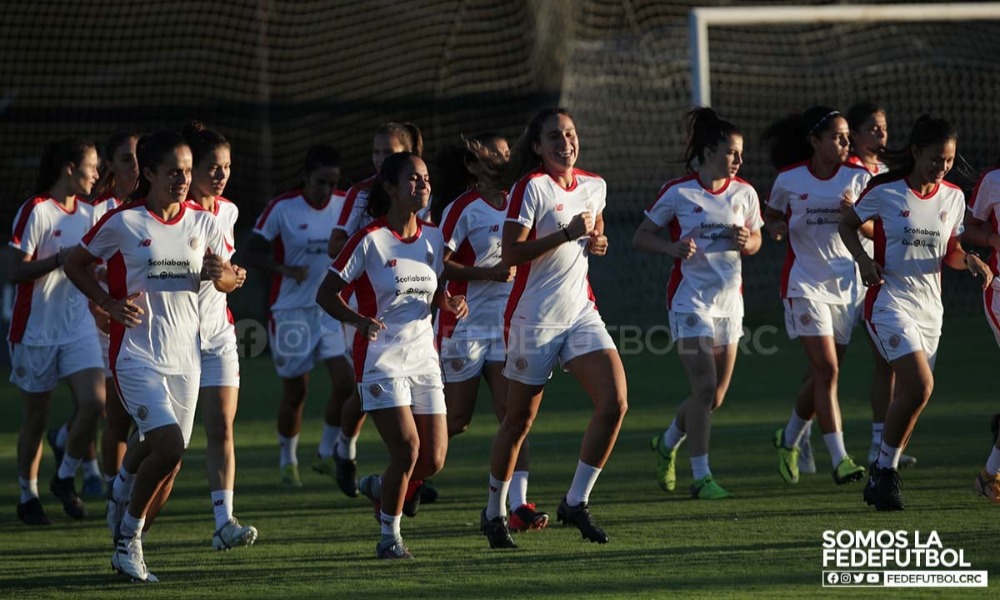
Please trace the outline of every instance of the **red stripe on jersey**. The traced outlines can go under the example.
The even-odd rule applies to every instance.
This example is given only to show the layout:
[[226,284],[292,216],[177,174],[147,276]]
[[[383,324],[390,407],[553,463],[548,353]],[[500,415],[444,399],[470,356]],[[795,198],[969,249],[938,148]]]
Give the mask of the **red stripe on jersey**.
[[[367,317],[375,318],[378,313],[377,297],[366,272],[362,274],[355,282],[355,291],[358,302],[358,313]],[[355,371],[356,382],[360,383],[363,377],[369,344],[369,338],[360,331],[356,329],[353,347],[353,359]]]
[[[667,307],[669,311],[672,306],[672,300],[683,279],[683,275],[681,271],[681,259],[675,259],[668,283],[667,292]],[[679,222],[675,216],[668,225],[669,233],[672,241],[676,242],[680,239],[681,229]]]
[[[110,296],[117,300],[125,298],[129,295],[127,287],[127,267],[123,256],[119,250],[108,260],[108,288]],[[118,355],[122,345],[126,326],[112,318],[110,324],[109,365],[114,374]],[[144,318],[150,318],[149,314]]]
[[589,274],[586,278],[587,286],[587,291],[588,299],[593,303],[595,311],[597,308],[596,298],[589,280]]
[[[438,310],[438,342],[440,347],[440,340],[444,338],[450,338],[457,324],[457,318],[455,314],[449,311]],[[476,256],[473,248],[468,239],[462,243],[457,252],[452,255],[450,259],[455,262],[467,266],[473,266],[476,260]],[[447,285],[447,290],[452,296],[461,295],[467,295],[469,281],[450,281]]]
[[[348,240],[331,266],[334,270],[342,271],[360,243],[368,234],[374,231],[386,226],[387,222],[386,218],[382,217],[373,221],[363,228],[353,234]],[[418,225],[418,233],[409,241],[413,241],[419,237],[419,223]],[[401,239],[398,235],[393,232],[397,239]]]
[[374,185],[378,175],[373,175],[368,178],[354,185],[348,190],[342,210],[337,221],[337,227],[345,227],[358,196],[361,191],[370,190]]
[[519,217],[527,185],[534,178],[546,175],[545,171],[540,168],[538,168],[517,181],[511,191],[510,198],[510,204],[508,209],[507,218],[515,220]]
[[81,241],[81,243],[89,245],[103,225],[114,215],[122,211],[139,209],[140,208],[145,208],[143,204],[139,201],[121,205],[117,208],[111,210],[104,214],[99,220],[84,236]]
[[12,236],[10,242],[19,246],[30,216],[35,206],[45,201],[49,198],[45,196],[40,196],[27,200],[22,206],[19,219],[14,227]]
[[[991,246],[990,251],[989,264],[995,277],[1000,271],[1000,255],[995,248]],[[992,232],[996,233],[1000,232],[1000,224],[997,219],[995,211],[991,211],[990,222]]]
[[[11,321],[8,336],[8,340],[13,343],[18,343],[22,340],[26,330],[31,311],[34,287],[34,279],[17,284]],[[37,251],[32,255],[32,260],[37,260]]]
[[[284,277],[280,272],[276,272],[272,277],[272,281],[268,306],[272,306],[277,302]],[[276,265],[283,265],[285,258],[285,252],[282,239],[279,234],[275,239],[273,243],[273,260]]]
[[283,201],[295,198],[301,196],[302,194],[301,190],[296,189],[285,193],[271,200],[259,217],[254,227],[256,229],[262,229],[267,219],[277,204]]
[[658,192],[656,197],[645,209],[647,212],[651,210],[659,200],[670,188],[693,179],[696,178],[696,174],[690,174],[685,176],[671,180],[665,183]]
[[[874,246],[874,261],[884,268],[885,264],[886,240],[883,223],[881,219],[876,219],[874,226],[874,232],[873,236]],[[869,321],[871,320],[875,302],[882,286],[876,285],[868,288],[865,299],[864,308],[864,318]]]
[[[796,256],[792,244],[790,235],[787,239],[788,248],[786,254],[786,259],[783,266],[780,287],[781,298],[786,298],[787,294],[787,289],[791,271],[794,265]],[[786,224],[789,223],[792,214],[791,205],[789,205],[784,218]]]
[[450,208],[447,218],[443,224],[441,230],[446,242],[450,239],[454,233],[454,229],[465,208],[470,205],[481,197],[478,191],[469,189],[455,199]]
[[[518,303],[526,288],[531,268],[531,261],[522,265],[518,265],[514,283],[510,294],[508,300],[504,315],[504,337],[505,345],[507,344],[510,325],[512,317],[516,309]],[[532,226],[526,241],[534,240],[536,236],[536,230]]]

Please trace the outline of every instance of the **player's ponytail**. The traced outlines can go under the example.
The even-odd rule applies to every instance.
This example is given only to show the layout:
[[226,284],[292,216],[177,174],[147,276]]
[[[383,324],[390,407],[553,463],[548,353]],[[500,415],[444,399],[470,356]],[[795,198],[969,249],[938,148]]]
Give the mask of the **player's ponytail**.
[[543,126],[546,120],[555,115],[563,115],[573,120],[568,109],[560,107],[553,107],[541,110],[530,121],[511,152],[511,157],[506,170],[506,179],[512,182],[517,180],[539,167],[542,163],[541,157],[534,151],[534,145],[540,143]]
[[761,137],[762,143],[766,149],[772,165],[779,170],[796,163],[810,159],[814,153],[810,138],[820,137],[834,122],[839,113],[836,109],[826,106],[815,106],[801,113],[792,113],[785,117],[774,122],[766,128]]
[[440,224],[442,215],[447,206],[469,189],[474,188],[485,198],[492,201],[503,197],[499,182],[502,170],[506,163],[505,159],[489,149],[482,139],[494,139],[502,137],[496,134],[484,134],[470,138],[462,138],[461,142],[447,146],[438,153],[435,160],[434,181],[434,193],[431,206],[431,217],[433,222]]
[[410,152],[402,152],[393,154],[386,158],[373,186],[368,194],[366,211],[372,219],[377,219],[386,215],[391,205],[391,199],[386,188],[387,184],[397,185],[402,168],[406,165],[410,157],[416,155]]
[[742,135],[739,129],[731,122],[721,119],[713,109],[706,107],[699,107],[686,114],[688,134],[688,143],[685,153],[685,165],[687,172],[691,173],[695,171],[698,163],[703,162],[705,149],[715,150],[721,142],[727,141],[732,135]]
[[383,135],[396,141],[403,147],[403,151],[421,157],[423,153],[423,138],[420,130],[415,124],[408,122],[401,123],[393,122],[387,122],[378,126],[375,131],[375,136]]
[[34,194],[43,194],[52,188],[59,180],[66,165],[71,164],[75,167],[79,166],[88,150],[96,148],[92,142],[78,138],[65,138],[46,144],[41,157],[39,170],[34,189]]
[[168,155],[177,148],[188,146],[182,135],[172,130],[162,130],[144,136],[138,141],[136,153],[139,170],[139,178],[137,187],[129,197],[130,201],[142,200],[150,193],[151,184],[145,173],[146,170],[155,171]]
[[910,176],[915,166],[915,153],[929,146],[945,143],[949,141],[957,141],[957,130],[945,119],[932,117],[928,114],[923,114],[917,119],[912,128],[906,145],[902,149],[894,151],[885,151],[880,154],[880,158],[890,167],[888,172],[875,177],[869,184],[869,188],[884,182]]

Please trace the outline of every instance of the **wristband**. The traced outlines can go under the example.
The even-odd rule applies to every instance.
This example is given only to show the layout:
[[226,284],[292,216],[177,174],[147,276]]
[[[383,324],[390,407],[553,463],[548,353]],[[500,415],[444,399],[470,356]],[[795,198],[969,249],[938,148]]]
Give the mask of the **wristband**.
[[565,235],[567,241],[572,241],[572,238],[571,238],[567,228],[563,228],[563,230],[562,230]]

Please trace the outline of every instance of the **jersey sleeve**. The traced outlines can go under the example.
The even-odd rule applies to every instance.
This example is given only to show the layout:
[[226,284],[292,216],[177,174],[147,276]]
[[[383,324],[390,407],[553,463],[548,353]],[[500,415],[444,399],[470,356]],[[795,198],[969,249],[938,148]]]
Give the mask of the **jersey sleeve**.
[[852,178],[850,190],[851,198],[855,202],[859,199],[872,178],[871,174],[866,170],[858,172],[856,176]]
[[253,232],[258,234],[268,241],[272,241],[280,235],[280,217],[281,205],[275,202],[264,211],[254,228]]
[[766,204],[768,208],[773,209],[782,213],[786,213],[788,209],[790,197],[790,192],[785,186],[784,178],[779,173],[772,186],[771,192]]
[[442,276],[444,271],[444,263],[443,258],[445,245],[443,239],[442,239],[439,246],[435,248],[432,268],[433,268],[439,280]]
[[660,228],[665,227],[674,217],[676,213],[676,202],[677,194],[673,192],[672,187],[664,191],[654,203],[644,213],[646,217]]
[[217,255],[228,261],[230,254],[227,243],[221,226],[213,216],[205,219],[204,231],[206,247],[211,249],[212,253]]
[[745,214],[746,218],[744,226],[752,232],[758,231],[763,227],[763,223],[758,195],[751,186],[745,197]]
[[9,242],[10,246],[30,256],[34,254],[35,250],[41,242],[45,227],[39,211],[32,209],[36,206],[32,203],[25,203],[15,217],[12,235]]
[[866,190],[854,205],[854,210],[862,223],[866,222],[879,216],[879,207],[880,185]]
[[120,218],[117,213],[108,213],[81,239],[81,246],[92,255],[106,262],[120,250],[120,241],[119,228]]
[[956,237],[961,235],[965,232],[964,221],[966,206],[959,192],[953,211],[951,211],[952,224],[952,231],[951,236]]
[[530,229],[534,226],[537,212],[539,210],[541,200],[532,180],[528,180],[520,190],[515,187],[515,191],[512,195],[512,200],[506,221],[510,222],[515,222],[522,226]]
[[593,204],[591,211],[595,219],[604,212],[607,203],[606,199],[607,189],[607,185],[605,180],[599,178],[599,184],[597,192],[595,193],[594,198],[588,199],[588,204],[592,202]]
[[977,187],[972,201],[971,210],[972,216],[980,221],[989,221],[995,204],[1000,200],[1000,190],[997,189],[997,177],[993,177],[987,174],[982,179]]
[[352,238],[345,247],[331,266],[329,270],[338,275],[345,283],[351,283],[360,278],[365,269],[365,260],[371,241],[371,237],[366,235],[363,239],[356,241]]
[[[447,207],[442,215],[442,227],[441,231],[444,241],[445,247],[455,253],[469,235],[469,212],[460,209],[454,202]],[[460,214],[452,214],[453,211],[461,210]]]

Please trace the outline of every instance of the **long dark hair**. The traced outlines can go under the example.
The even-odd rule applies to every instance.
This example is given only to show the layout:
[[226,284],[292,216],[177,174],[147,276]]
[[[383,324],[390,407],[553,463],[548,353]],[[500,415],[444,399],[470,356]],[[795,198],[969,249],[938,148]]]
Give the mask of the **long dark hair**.
[[34,194],[44,194],[58,182],[63,169],[68,163],[76,167],[80,165],[88,151],[96,148],[92,142],[79,138],[63,138],[46,145],[42,153],[38,174],[34,190]]
[[702,163],[704,159],[704,153],[706,149],[715,150],[721,142],[725,142],[733,135],[742,135],[741,131],[731,122],[721,119],[713,109],[706,107],[701,107],[691,111],[686,115],[688,131],[688,143],[685,153],[685,166],[688,173],[695,172],[695,161]]
[[386,215],[391,205],[391,199],[385,188],[385,183],[396,185],[402,170],[411,157],[421,158],[414,153],[410,152],[399,152],[391,155],[386,158],[380,171],[368,195],[366,211],[372,219],[377,219]]
[[832,124],[837,116],[842,116],[836,109],[826,106],[815,106],[801,113],[792,113],[785,117],[774,122],[766,128],[761,137],[762,142],[774,167],[779,170],[789,165],[810,159],[814,151],[809,138],[821,136]]
[[321,168],[338,167],[342,167],[342,160],[340,152],[328,144],[318,144],[310,147],[307,151],[303,167],[303,178],[308,179],[309,175],[314,171]]
[[113,191],[117,183],[113,171],[103,168],[104,161],[113,162],[116,152],[124,143],[133,138],[139,138],[138,133],[130,130],[118,130],[111,134],[107,140],[102,158],[102,173],[96,187],[95,196],[100,196],[106,193]]
[[546,120],[555,115],[564,115],[572,120],[573,118],[568,109],[561,107],[551,107],[539,111],[530,121],[511,152],[511,158],[506,170],[506,179],[512,182],[517,180],[539,167],[542,163],[541,158],[533,149],[533,145],[540,142],[543,126]]
[[869,182],[868,187],[873,187],[885,182],[909,176],[912,172],[915,166],[914,152],[933,145],[942,144],[948,141],[957,141],[957,130],[945,119],[932,117],[928,114],[923,114],[917,119],[912,128],[906,145],[901,149],[893,151],[885,150],[880,156],[890,168],[888,172],[877,176]]
[[188,145],[191,149],[193,158],[193,164],[196,168],[205,157],[218,148],[223,147],[231,150],[231,144],[222,134],[214,130],[207,128],[205,124],[200,121],[192,120],[185,125],[182,129],[182,134]]
[[404,147],[404,151],[419,157],[423,155],[423,138],[420,130],[415,124],[408,122],[401,123],[393,122],[388,122],[380,125],[376,128],[374,135],[385,135],[396,140]]
[[137,144],[137,158],[139,170],[139,177],[137,187],[129,197],[130,202],[144,198],[149,194],[151,185],[144,172],[146,168],[154,172],[167,156],[177,148],[188,145],[183,136],[178,132],[171,130],[163,130],[141,137]]
[[[431,217],[434,222],[440,224],[442,215],[446,207],[470,188],[475,188],[486,200],[495,201],[503,195],[499,184],[501,173],[506,161],[488,148],[480,135],[472,138],[463,138],[461,142],[446,146],[436,155],[434,178],[436,182],[431,208]],[[488,139],[495,140],[503,137],[496,134],[489,134]]]

